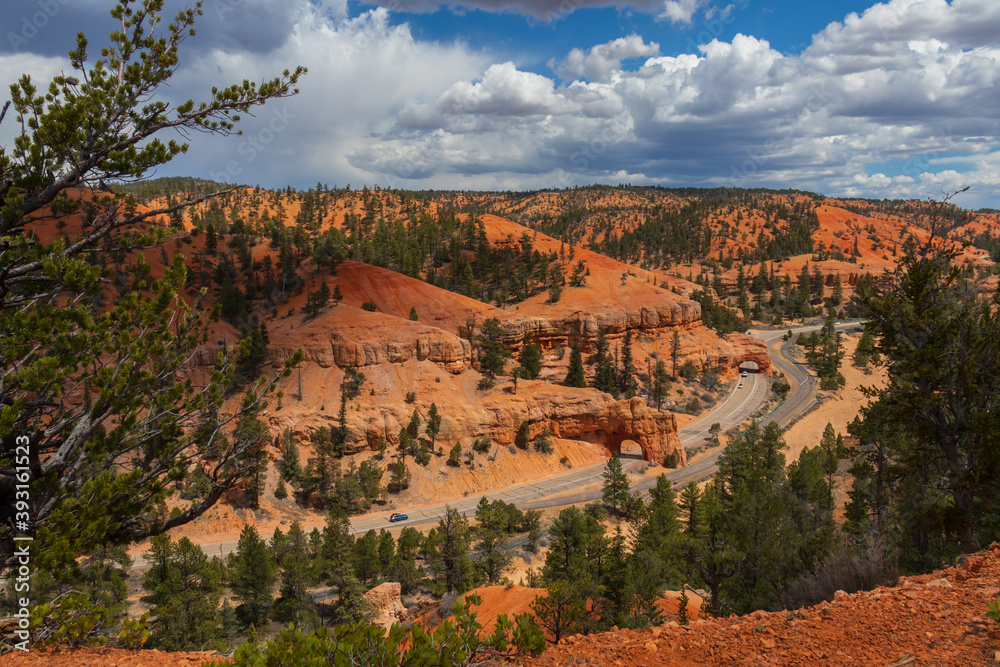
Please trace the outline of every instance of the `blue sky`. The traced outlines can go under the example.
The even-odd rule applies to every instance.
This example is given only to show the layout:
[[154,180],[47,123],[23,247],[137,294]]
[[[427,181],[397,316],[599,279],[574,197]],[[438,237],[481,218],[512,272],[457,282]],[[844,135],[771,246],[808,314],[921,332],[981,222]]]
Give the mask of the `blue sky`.
[[[488,49],[514,60],[521,68],[543,74],[550,73],[546,64],[552,57],[560,57],[575,47],[593,46],[635,33],[659,44],[663,55],[677,55],[694,51],[698,44],[716,38],[727,42],[738,33],[749,34],[767,40],[774,48],[786,53],[798,53],[809,44],[811,36],[833,22],[842,20],[850,11],[862,12],[873,3],[856,0],[812,3],[807,7],[791,0],[771,0],[767,2],[732,3],[733,9],[724,16],[695,16],[690,24],[658,20],[649,14],[629,8],[599,7],[560,15],[556,22],[509,12],[497,13],[474,9],[457,12],[445,7],[432,12],[418,13],[403,11],[392,13],[392,24],[409,24],[414,35],[429,41],[450,41],[458,37],[477,47]],[[369,5],[351,2],[348,6],[351,14],[355,15],[368,9]]]
[[[193,137],[190,152],[159,171],[159,175],[185,174],[274,187],[352,183],[416,189],[538,189],[600,183],[798,188],[839,196],[931,198],[970,185],[960,204],[1000,208],[1000,3],[995,0],[904,0],[801,3],[788,0],[455,0],[445,4],[432,0],[205,0],[198,35],[186,43],[181,66],[163,97],[171,103],[204,98],[209,86],[269,77],[298,63],[310,67],[299,96],[271,104],[243,124],[244,137]],[[95,47],[112,28],[108,0],[0,0],[6,27],[0,33],[0,82],[9,83],[25,71],[41,83],[68,66],[65,55],[77,30],[85,30]],[[0,127],[0,143],[9,144],[15,128],[9,121]],[[170,13],[188,3],[166,0]]]

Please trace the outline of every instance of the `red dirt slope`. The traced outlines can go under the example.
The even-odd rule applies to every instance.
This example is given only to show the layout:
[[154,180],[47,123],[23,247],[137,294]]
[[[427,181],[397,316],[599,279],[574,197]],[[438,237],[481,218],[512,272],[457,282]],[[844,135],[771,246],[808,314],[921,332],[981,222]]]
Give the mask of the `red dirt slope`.
[[589,664],[626,665],[633,667],[687,667],[695,665],[868,666],[963,666],[996,665],[1000,644],[1000,625],[986,617],[986,604],[1000,595],[1000,545],[994,545],[989,552],[966,561],[961,568],[901,579],[898,586],[850,595],[840,594],[835,601],[793,612],[756,612],[746,617],[695,621],[688,627],[673,625],[634,631],[627,630],[568,638],[567,643],[548,649],[541,657],[524,661],[523,667],[545,667],[586,660]]

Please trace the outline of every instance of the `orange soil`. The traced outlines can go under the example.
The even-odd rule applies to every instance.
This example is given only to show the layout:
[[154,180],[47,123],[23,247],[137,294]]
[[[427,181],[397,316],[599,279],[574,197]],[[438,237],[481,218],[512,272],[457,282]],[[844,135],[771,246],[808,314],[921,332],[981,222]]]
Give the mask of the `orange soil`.
[[994,545],[988,553],[965,562],[962,568],[902,579],[896,587],[838,596],[836,600],[794,612],[758,612],[742,617],[697,620],[686,628],[672,624],[643,630],[627,630],[568,638],[564,644],[550,648],[538,658],[522,660],[523,667],[545,667],[582,662],[598,665],[628,665],[632,667],[690,667],[696,665],[855,666],[888,665],[982,666],[995,665],[1000,626],[985,616],[987,602],[995,601],[1000,590],[1000,546]]

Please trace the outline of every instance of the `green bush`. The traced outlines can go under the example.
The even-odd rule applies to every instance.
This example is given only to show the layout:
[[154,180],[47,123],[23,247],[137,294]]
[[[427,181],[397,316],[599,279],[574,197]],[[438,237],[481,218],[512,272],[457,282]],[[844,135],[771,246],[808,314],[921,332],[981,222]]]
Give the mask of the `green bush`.
[[[260,644],[244,644],[236,651],[232,664],[241,667],[322,667],[329,665],[378,665],[384,667],[446,667],[484,664],[490,658],[498,661],[515,656],[537,656],[545,649],[545,640],[541,629],[534,623],[530,614],[521,614],[511,620],[505,615],[498,616],[495,632],[481,637],[482,626],[478,621],[475,607],[482,599],[474,595],[453,605],[454,619],[443,622],[431,633],[419,625],[407,630],[396,624],[387,633],[378,626],[363,623],[323,628],[309,634],[290,624],[274,640]],[[206,662],[203,667],[222,667],[231,663]]]
[[151,614],[147,613],[138,619],[116,619],[106,607],[94,604],[88,595],[73,592],[59,598],[51,603],[36,606],[31,609],[31,635],[37,645],[48,646],[58,645],[71,647],[88,646],[107,646],[135,650],[140,649],[150,636],[149,626]]
[[987,603],[987,609],[988,607],[987,616],[995,621],[1000,622],[1000,597],[998,597],[996,603]]

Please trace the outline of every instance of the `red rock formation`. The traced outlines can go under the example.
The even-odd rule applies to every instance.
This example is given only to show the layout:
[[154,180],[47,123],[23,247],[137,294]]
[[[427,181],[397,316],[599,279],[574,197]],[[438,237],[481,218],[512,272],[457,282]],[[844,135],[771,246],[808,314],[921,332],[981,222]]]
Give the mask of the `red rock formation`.
[[468,341],[442,329],[381,313],[366,311],[346,305],[334,306],[313,320],[303,320],[289,327],[279,325],[272,330],[270,350],[272,365],[277,368],[299,348],[303,350],[306,362],[312,362],[323,368],[353,366],[358,367],[373,366],[383,362],[403,363],[411,359],[432,361],[457,374],[468,368],[471,360],[471,347]]
[[404,623],[407,618],[407,610],[401,602],[401,585],[397,582],[386,582],[366,592],[363,597],[367,601],[374,607],[376,616],[370,622],[387,630],[395,623]]
[[483,400],[483,407],[490,414],[489,435],[495,441],[504,445],[512,445],[521,423],[528,420],[532,437],[549,428],[556,437],[602,443],[610,452],[620,452],[623,440],[632,440],[640,445],[645,460],[662,464],[669,455],[680,466],[686,465],[685,451],[679,440],[676,422],[673,414],[659,411],[646,405],[645,399],[637,397],[619,401],[604,393],[591,389],[579,389],[555,386],[545,382],[520,382],[517,395],[491,396]]

